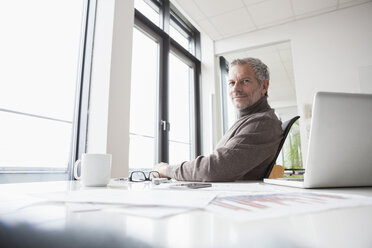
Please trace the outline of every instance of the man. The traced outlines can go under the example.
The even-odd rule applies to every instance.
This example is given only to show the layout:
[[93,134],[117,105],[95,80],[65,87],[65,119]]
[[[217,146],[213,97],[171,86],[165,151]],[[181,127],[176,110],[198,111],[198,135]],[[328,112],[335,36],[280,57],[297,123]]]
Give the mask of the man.
[[264,177],[268,168],[274,157],[279,145],[282,135],[281,123],[267,102],[267,93],[269,85],[269,72],[267,66],[258,59],[252,58],[234,60],[230,65],[228,85],[229,89],[229,94],[233,104],[239,112],[239,118],[226,133],[218,143],[214,152],[208,156],[199,156],[194,160],[171,166],[165,163],[161,163],[155,166],[153,170],[158,171],[161,177],[169,177],[177,180],[194,181],[224,181],[247,180],[258,180]]

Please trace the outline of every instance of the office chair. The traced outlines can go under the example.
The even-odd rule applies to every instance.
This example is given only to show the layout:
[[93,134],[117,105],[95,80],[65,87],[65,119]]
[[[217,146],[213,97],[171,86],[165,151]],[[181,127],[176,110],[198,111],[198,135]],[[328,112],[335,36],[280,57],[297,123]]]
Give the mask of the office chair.
[[279,166],[279,169],[274,168],[276,163],[277,158],[282,148],[288,134],[292,126],[295,122],[297,120],[301,117],[300,116],[296,116],[291,119],[286,121],[283,123],[282,124],[283,135],[279,145],[278,149],[274,158],[267,171],[265,178],[274,178],[275,176],[269,174],[276,172],[276,170],[281,170],[284,172],[284,167],[282,170]]

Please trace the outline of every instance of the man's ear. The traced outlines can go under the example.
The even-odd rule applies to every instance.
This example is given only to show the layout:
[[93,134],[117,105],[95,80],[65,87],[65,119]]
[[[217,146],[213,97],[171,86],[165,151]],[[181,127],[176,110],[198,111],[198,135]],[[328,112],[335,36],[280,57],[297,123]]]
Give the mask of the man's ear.
[[262,96],[263,96],[267,93],[269,86],[269,80],[264,80],[262,83],[261,97]]

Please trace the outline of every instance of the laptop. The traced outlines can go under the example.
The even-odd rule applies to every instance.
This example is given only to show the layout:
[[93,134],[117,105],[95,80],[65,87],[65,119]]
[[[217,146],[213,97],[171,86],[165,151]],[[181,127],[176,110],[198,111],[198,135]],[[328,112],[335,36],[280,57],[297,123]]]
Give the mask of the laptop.
[[302,180],[290,178],[268,179],[264,179],[264,183],[305,188],[351,187],[362,186],[372,186],[372,94],[333,93],[331,92],[319,92],[314,95],[314,100],[309,141],[304,177]]

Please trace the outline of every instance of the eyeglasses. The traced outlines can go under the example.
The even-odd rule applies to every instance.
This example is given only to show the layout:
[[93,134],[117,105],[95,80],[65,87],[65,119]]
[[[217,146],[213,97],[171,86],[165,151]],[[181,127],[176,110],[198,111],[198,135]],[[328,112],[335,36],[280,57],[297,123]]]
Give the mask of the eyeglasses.
[[132,182],[136,182],[151,181],[154,177],[154,173],[156,174],[159,179],[160,177],[160,173],[157,171],[152,171],[148,172],[147,177],[145,173],[146,172],[140,171],[132,171],[128,179]]

